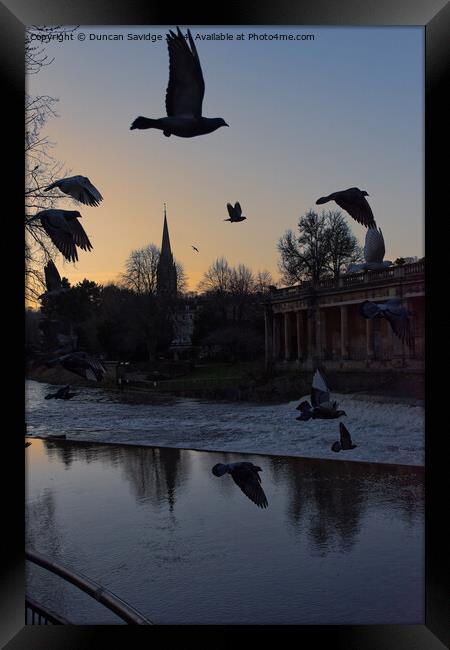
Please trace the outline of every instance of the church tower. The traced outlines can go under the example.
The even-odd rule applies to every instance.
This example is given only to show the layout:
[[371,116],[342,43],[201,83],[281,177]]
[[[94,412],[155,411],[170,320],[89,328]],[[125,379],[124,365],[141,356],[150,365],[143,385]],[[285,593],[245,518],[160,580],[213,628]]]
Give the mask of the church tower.
[[166,206],[164,203],[164,218],[162,242],[160,256],[157,268],[157,295],[164,298],[173,299],[177,297],[177,273],[171,249],[166,212]]

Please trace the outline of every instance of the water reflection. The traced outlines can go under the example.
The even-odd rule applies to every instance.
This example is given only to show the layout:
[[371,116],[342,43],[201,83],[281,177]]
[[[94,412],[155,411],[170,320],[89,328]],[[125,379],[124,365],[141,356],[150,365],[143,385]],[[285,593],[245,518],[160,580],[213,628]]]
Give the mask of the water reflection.
[[[137,502],[148,502],[159,506],[167,504],[172,513],[176,500],[176,493],[189,473],[189,460],[184,451],[176,448],[160,448],[129,446],[105,445],[94,445],[90,443],[67,444],[63,441],[49,440],[44,440],[45,448],[49,458],[59,458],[67,469],[76,461],[81,461],[89,464],[95,461],[99,461],[112,467],[119,467],[132,488],[132,492]],[[186,456],[181,464],[182,454]]]
[[361,521],[369,507],[387,505],[394,507],[405,523],[410,526],[414,525],[423,507],[424,497],[423,472],[404,466],[391,466],[371,464],[339,462],[293,458],[274,457],[270,460],[272,474],[276,482],[285,484],[288,496],[287,514],[290,527],[297,535],[306,532],[312,546],[320,555],[337,549],[341,551],[350,551],[358,537],[361,525]]
[[[27,450],[27,545],[99,581],[158,623],[267,623],[328,624],[423,623],[423,471],[415,468],[219,452],[200,452],[182,449],[76,443],[68,440],[42,441],[36,438]],[[210,469],[217,463],[231,463],[249,460],[262,468],[263,487],[271,507],[263,511],[244,496],[229,477],[215,478]],[[58,594],[54,586],[32,575],[32,587],[60,612],[59,602],[67,601],[68,612],[77,614],[77,623],[101,621],[90,607],[66,593]]]

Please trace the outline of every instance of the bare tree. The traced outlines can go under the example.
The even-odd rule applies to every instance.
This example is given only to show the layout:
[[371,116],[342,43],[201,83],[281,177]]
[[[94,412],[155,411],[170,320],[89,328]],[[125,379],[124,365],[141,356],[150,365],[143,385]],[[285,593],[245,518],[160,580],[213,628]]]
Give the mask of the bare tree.
[[[127,288],[137,293],[155,295],[157,287],[157,269],[160,256],[160,248],[151,242],[145,247],[132,251],[126,261],[125,266],[125,271],[120,275],[119,282],[122,287]],[[177,273],[177,292],[179,295],[185,293],[187,286],[187,276],[181,263],[174,259]]]
[[279,266],[283,281],[289,284],[307,280],[316,283],[324,277],[331,276],[337,277],[344,266],[350,262],[359,261],[362,257],[362,252],[345,219],[339,212],[323,212],[319,215],[311,210],[299,219],[298,226],[299,234],[297,238],[291,230],[286,231],[277,244],[280,253]]
[[154,244],[150,244],[142,248],[132,251],[126,261],[125,266],[125,270],[121,275],[121,285],[138,293],[143,293],[156,294],[156,288],[157,268],[160,255],[160,249]]
[[268,270],[264,269],[256,272],[255,279],[255,290],[258,292],[263,293],[268,291],[270,287],[276,284],[271,274]]
[[224,294],[230,291],[231,280],[232,276],[232,270],[224,256],[216,259],[214,263],[208,268],[198,285],[199,291],[215,293],[220,294]]
[[328,239],[328,258],[326,264],[326,268],[332,273],[334,278],[338,278],[343,268],[351,263],[359,263],[364,261],[363,249],[359,245],[356,237],[352,233],[345,218],[340,211],[331,211],[324,213],[327,226],[326,232]]

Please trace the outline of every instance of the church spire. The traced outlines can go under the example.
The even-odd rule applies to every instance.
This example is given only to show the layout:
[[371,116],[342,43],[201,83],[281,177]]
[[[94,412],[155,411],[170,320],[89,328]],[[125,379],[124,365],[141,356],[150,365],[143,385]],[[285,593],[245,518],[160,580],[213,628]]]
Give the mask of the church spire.
[[171,249],[166,210],[166,205],[164,202],[164,213],[163,232],[161,250],[157,268],[157,294],[166,297],[175,298],[177,294],[177,276],[176,267],[173,259],[173,255]]
[[165,256],[172,257],[168,227],[167,221],[166,208],[166,203],[164,203],[164,214],[163,233],[161,251],[161,256]]

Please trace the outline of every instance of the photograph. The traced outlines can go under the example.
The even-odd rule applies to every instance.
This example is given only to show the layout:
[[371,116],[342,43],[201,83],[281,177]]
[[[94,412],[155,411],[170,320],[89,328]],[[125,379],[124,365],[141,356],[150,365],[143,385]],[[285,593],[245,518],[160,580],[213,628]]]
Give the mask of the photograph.
[[153,24],[47,23],[24,27],[25,199],[24,275],[25,343],[24,627],[47,626],[273,626],[421,628],[427,624],[426,492],[428,472],[425,399],[428,407],[428,294],[425,287],[426,126],[426,27],[422,24]]

